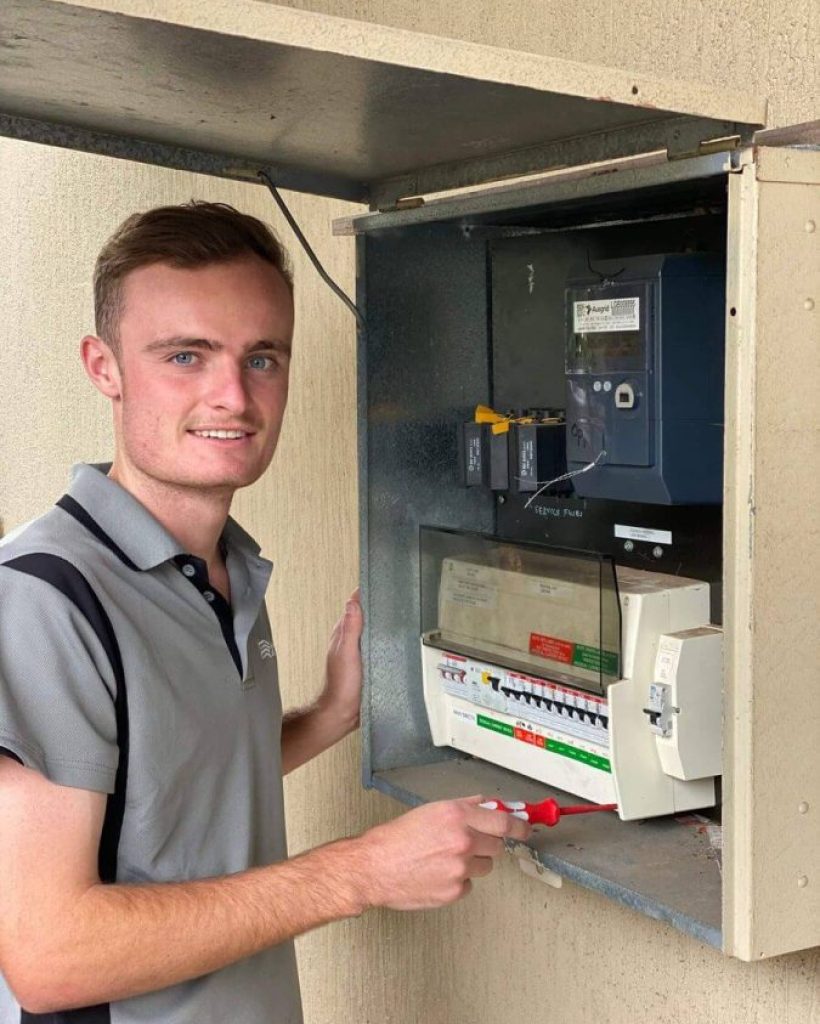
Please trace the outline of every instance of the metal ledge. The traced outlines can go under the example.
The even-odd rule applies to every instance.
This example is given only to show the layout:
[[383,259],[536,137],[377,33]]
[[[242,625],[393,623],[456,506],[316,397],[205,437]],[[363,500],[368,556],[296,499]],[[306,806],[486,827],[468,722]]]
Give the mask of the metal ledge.
[[[703,831],[675,818],[650,819],[643,822],[622,822],[612,813],[563,819],[555,829],[539,829],[529,844],[541,865],[559,875],[649,917],[660,920],[718,950],[722,949],[721,918],[721,871],[718,856]],[[430,801],[479,794],[491,797],[537,801],[551,796],[564,803],[577,803],[577,798],[488,763],[467,757],[374,773],[368,785],[412,807]]]
[[[521,222],[522,214],[547,205],[555,207],[562,203],[589,202],[597,198],[637,190],[655,189],[701,179],[725,177],[733,166],[731,153],[717,153],[681,161],[668,161],[664,150],[638,156],[552,172],[511,184],[492,186],[433,199],[412,208],[370,213],[335,219],[333,229],[335,235],[357,235],[418,225],[453,221],[474,224],[504,214]],[[584,216],[590,221],[588,210]]]

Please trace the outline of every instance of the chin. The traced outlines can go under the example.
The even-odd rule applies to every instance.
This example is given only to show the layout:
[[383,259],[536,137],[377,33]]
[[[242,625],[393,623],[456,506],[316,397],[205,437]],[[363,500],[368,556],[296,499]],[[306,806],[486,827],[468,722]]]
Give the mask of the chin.
[[265,467],[220,467],[201,467],[184,466],[178,469],[170,468],[159,470],[149,470],[148,475],[161,482],[172,486],[197,490],[234,490],[251,485],[262,475]]
[[244,472],[236,471],[232,472],[215,473],[196,475],[185,481],[183,485],[196,489],[215,489],[220,490],[229,489],[236,490],[253,484],[261,475],[261,471],[255,472]]

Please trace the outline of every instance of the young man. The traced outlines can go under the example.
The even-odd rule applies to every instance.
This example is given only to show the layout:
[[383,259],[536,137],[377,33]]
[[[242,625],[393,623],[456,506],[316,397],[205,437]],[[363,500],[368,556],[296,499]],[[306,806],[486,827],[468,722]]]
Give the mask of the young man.
[[181,1024],[287,1024],[302,1020],[292,937],[324,923],[380,906],[407,909],[439,906],[460,898],[503,851],[503,837],[527,838],[528,826],[502,813],[480,809],[477,798],[428,804],[359,836],[286,859],[281,775],[321,752],[357,726],[359,713],[361,608],[354,594],[331,637],[324,688],[312,708],[282,716],[273,646],[263,598],[271,567],[228,513],[234,491],[257,480],[273,457],[286,404],[293,319],[292,286],[282,249],[265,225],[226,206],[197,203],[134,215],[108,240],[95,273],[96,336],[84,337],[80,351],[89,379],[112,403],[115,445],[111,466],[80,466],[59,505],[0,545],[0,1024],[22,1021]]

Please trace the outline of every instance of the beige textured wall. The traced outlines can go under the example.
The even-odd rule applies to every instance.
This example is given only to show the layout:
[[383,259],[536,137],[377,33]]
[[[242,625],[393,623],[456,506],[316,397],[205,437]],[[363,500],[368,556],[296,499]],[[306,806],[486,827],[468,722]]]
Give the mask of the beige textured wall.
[[[307,1024],[418,1024],[497,1024],[509,1020],[682,1024],[816,1024],[820,1021],[820,954],[808,953],[752,965],[732,961],[656,923],[573,886],[554,893],[505,864],[464,903],[440,912],[415,915],[376,913],[317,932],[299,942]],[[108,416],[104,404],[85,383],[76,354],[76,341],[90,325],[90,270],[97,247],[120,218],[135,208],[194,197],[227,200],[280,224],[261,189],[17,143],[0,142],[0,309],[0,515],[10,527],[47,506],[62,490],[66,466],[78,458],[103,458],[108,451]],[[269,600],[280,652],[285,700],[294,703],[307,699],[320,675],[326,634],[356,574],[354,329],[348,315],[317,281],[311,268],[296,252],[298,328],[289,416],[274,469],[238,502],[237,512],[278,563]],[[778,4],[749,0],[744,3],[588,0],[405,4],[399,0],[303,0],[293,6],[585,60],[720,82],[748,81],[749,88],[773,97],[771,124],[817,117],[818,14],[815,0]],[[349,740],[287,781],[291,847],[295,850],[362,829],[398,810],[387,799],[360,790],[357,741]],[[352,289],[353,262],[351,242],[330,238],[330,218],[351,209],[343,204],[292,196],[293,209],[333,274]]]
[[816,0],[445,0],[423,0],[418,4],[397,0],[269,0],[280,5],[589,63],[739,89],[770,99],[769,124],[774,127],[820,118],[820,6]]

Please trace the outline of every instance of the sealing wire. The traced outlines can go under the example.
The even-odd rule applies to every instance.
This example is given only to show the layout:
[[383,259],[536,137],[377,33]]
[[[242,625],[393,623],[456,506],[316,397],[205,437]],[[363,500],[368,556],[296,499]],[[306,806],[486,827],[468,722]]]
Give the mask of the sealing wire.
[[602,458],[606,456],[606,450],[602,450],[596,457],[594,461],[577,470],[572,471],[552,479],[541,485],[537,491],[533,493],[524,506],[525,509],[529,507],[535,499],[541,495],[546,489],[555,484],[572,478],[587,472],[596,467]]
[[364,329],[364,318],[355,304],[343,290],[333,280],[324,268],[280,194],[272,179],[266,171],[260,170],[257,176],[263,181],[300,244],[321,278],[345,305],[354,316],[360,329]]

